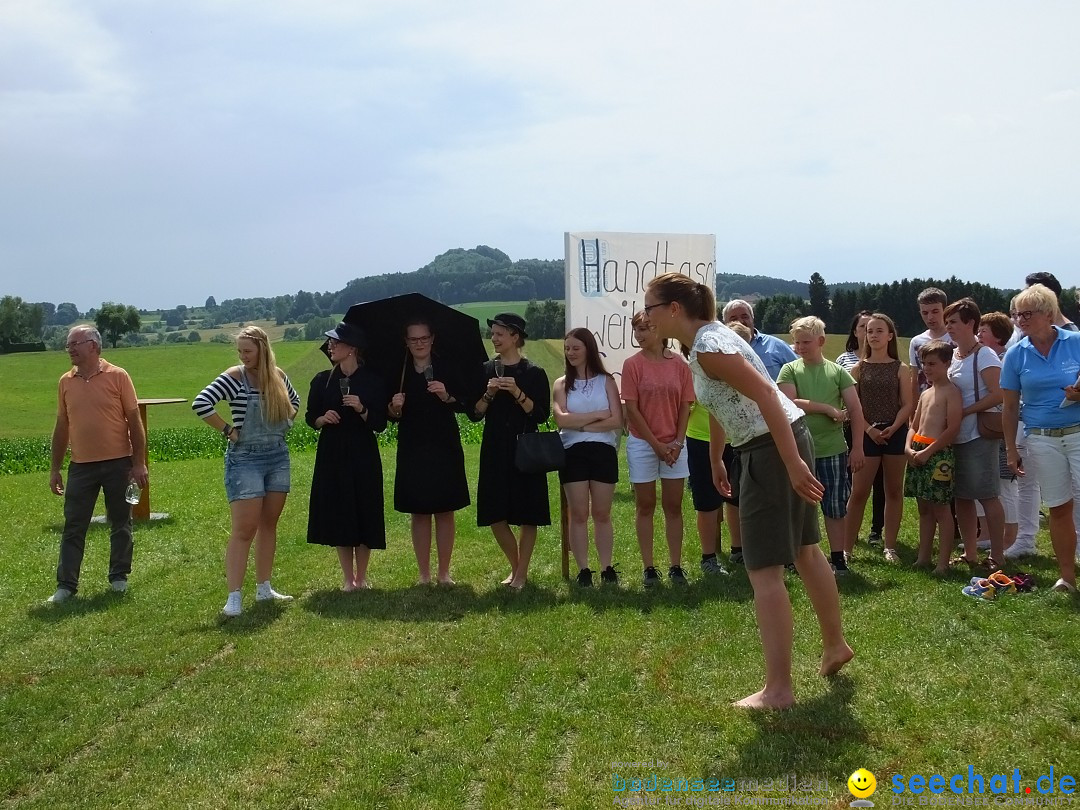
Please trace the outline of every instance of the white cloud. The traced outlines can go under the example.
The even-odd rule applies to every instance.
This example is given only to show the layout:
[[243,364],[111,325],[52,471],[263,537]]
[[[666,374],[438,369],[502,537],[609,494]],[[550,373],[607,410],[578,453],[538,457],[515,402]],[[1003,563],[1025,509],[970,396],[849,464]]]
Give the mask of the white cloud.
[[[869,262],[895,273],[940,272],[1015,284],[1018,259],[1075,267],[1077,218],[1079,107],[1073,85],[1080,61],[1071,39],[1080,22],[1080,7],[1049,3],[908,3],[625,3],[365,2],[328,0],[176,4],[101,0],[74,5],[8,1],[0,6],[0,143],[8,157],[0,200],[0,263],[25,271],[24,299],[57,297],[31,283],[75,266],[96,268],[94,284],[120,283],[131,267],[155,267],[160,278],[139,303],[150,305],[296,290],[315,267],[329,289],[363,273],[413,269],[447,248],[486,242],[517,256],[559,257],[564,229],[593,228],[716,232],[731,269],[803,278],[826,266],[826,279],[864,278]],[[102,297],[95,288],[77,293],[85,306]],[[60,226],[66,239],[42,244]]]

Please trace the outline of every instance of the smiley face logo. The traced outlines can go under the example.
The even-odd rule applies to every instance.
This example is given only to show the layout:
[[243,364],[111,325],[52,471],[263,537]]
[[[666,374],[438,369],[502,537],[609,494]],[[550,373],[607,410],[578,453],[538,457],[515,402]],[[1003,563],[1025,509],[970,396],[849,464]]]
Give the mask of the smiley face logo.
[[864,768],[860,768],[851,774],[847,782],[850,793],[858,799],[865,799],[872,795],[876,789],[876,779],[873,773]]

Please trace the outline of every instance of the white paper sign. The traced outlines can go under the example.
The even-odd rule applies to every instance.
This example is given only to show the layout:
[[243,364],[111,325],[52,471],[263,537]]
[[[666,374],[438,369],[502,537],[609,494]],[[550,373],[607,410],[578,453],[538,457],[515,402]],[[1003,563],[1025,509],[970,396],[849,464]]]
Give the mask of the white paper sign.
[[715,235],[687,234],[653,234],[606,232],[566,232],[565,237],[566,261],[566,329],[581,327],[589,328],[596,336],[606,369],[620,379],[623,362],[640,349],[634,340],[631,318],[641,309],[646,286],[654,277],[669,272],[679,272],[715,291]]

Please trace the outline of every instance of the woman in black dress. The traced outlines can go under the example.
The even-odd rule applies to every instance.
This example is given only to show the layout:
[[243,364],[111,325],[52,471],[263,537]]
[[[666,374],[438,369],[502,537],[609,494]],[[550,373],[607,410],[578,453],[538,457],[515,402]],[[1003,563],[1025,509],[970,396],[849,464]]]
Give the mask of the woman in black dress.
[[[517,470],[514,459],[518,435],[534,431],[550,414],[550,388],[546,372],[540,367],[532,364],[519,354],[526,337],[524,318],[514,313],[503,313],[488,321],[497,357],[484,365],[484,375],[488,380],[485,394],[474,404],[475,418],[485,418],[485,423],[481,448],[477,493],[477,526],[490,526],[495,538],[511,565],[511,573],[502,583],[516,589],[523,589],[539,525],[550,525],[547,474],[543,473],[524,474]],[[520,540],[516,537],[511,525],[520,526]]]
[[306,421],[313,428],[320,431],[312,480],[307,533],[308,543],[336,546],[344,578],[343,591],[368,588],[367,573],[370,549],[386,549],[384,517],[382,468],[376,434],[384,429],[387,423],[385,386],[381,380],[362,366],[362,351],[366,343],[362,329],[354,325],[342,323],[328,333],[330,358],[335,365],[333,369],[319,373],[313,378],[307,402]]
[[411,515],[411,534],[418,565],[420,584],[431,582],[430,562],[432,525],[434,519],[438,566],[437,582],[451,586],[450,561],[455,539],[454,512],[470,504],[463,452],[455,412],[463,410],[464,384],[448,365],[432,360],[435,337],[428,321],[419,318],[408,321],[404,338],[412,362],[406,361],[402,379],[402,390],[393,396],[388,409],[390,418],[399,422],[394,495],[394,510]]

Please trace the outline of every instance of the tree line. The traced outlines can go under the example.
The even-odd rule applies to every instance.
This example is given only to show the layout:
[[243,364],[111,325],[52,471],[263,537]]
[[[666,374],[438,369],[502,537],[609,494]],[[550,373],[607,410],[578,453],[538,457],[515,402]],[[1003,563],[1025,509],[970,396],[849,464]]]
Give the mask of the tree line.
[[[889,283],[865,284],[855,287],[845,284],[830,290],[819,273],[813,273],[804,296],[784,294],[766,297],[753,302],[756,327],[767,334],[787,333],[790,323],[797,317],[813,314],[825,321],[829,333],[847,334],[856,313],[863,310],[885,313],[893,319],[901,336],[914,336],[925,330],[917,304],[918,294],[928,287],[936,287],[945,292],[950,302],[966,297],[973,298],[983,313],[995,311],[1008,312],[1010,301],[1018,289],[1004,290],[981,283],[961,281],[954,276],[944,280],[929,278],[903,279]],[[1064,314],[1072,320],[1080,320],[1076,288],[1063,290],[1061,303]]]

